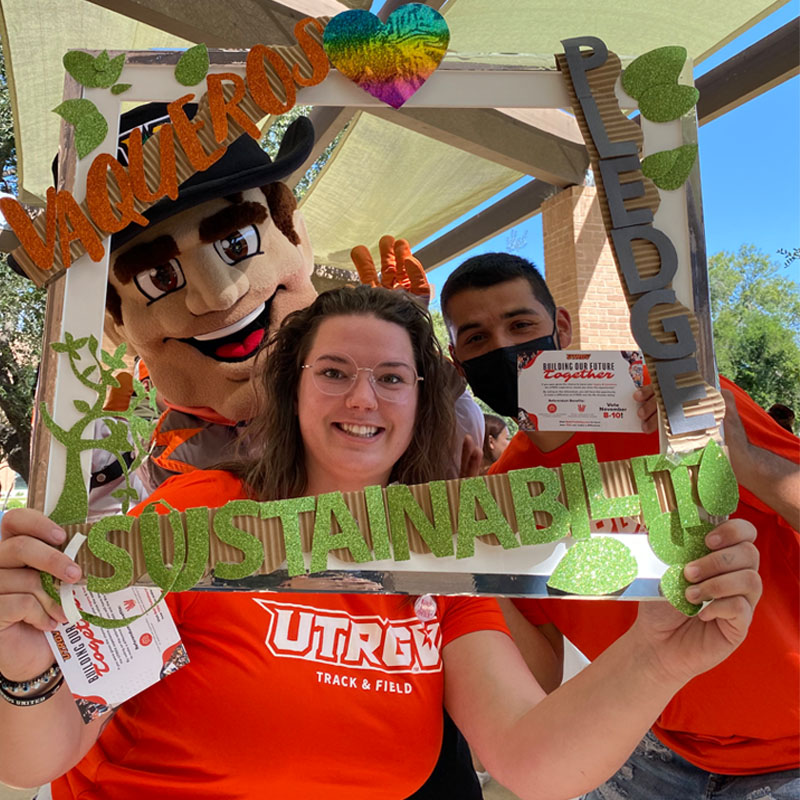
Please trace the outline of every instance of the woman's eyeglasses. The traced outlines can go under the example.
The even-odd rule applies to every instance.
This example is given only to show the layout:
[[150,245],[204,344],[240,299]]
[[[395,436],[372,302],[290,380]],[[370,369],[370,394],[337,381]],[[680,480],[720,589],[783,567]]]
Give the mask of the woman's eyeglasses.
[[315,386],[324,394],[333,395],[341,395],[350,391],[356,382],[359,372],[367,372],[371,386],[378,397],[391,402],[400,402],[408,398],[418,381],[424,380],[417,373],[414,367],[403,362],[383,362],[373,367],[359,367],[351,357],[345,354],[327,354],[318,357],[313,363],[300,365],[302,369],[309,369]]

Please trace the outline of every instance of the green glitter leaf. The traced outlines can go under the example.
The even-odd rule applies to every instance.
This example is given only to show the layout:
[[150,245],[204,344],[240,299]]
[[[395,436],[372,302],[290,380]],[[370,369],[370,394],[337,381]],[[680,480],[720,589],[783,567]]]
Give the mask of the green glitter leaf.
[[636,560],[626,545],[614,538],[602,536],[595,536],[588,540],[581,540],[568,549],[547,582],[548,586],[568,593],[595,596],[611,594],[622,589],[634,580],[638,572],[638,566]]
[[676,83],[687,57],[687,50],[680,46],[665,46],[650,51],[641,55],[631,62],[623,72],[621,80],[622,86],[626,93],[637,100],[647,91],[659,85]]
[[723,450],[712,438],[705,447],[700,464],[697,479],[697,488],[698,496],[703,507],[708,513],[719,516],[726,516],[736,509],[739,499],[738,484],[730,463]]
[[698,149],[697,144],[687,144],[671,150],[658,152],[646,157],[642,162],[642,172],[654,182],[656,186],[664,190],[675,190],[681,187],[687,179],[696,160]]
[[640,56],[632,62],[623,73],[621,81],[623,89],[632,97],[638,101],[640,113],[647,119],[656,122],[665,122],[677,119],[687,112],[697,103],[700,94],[695,88],[676,84],[683,66],[686,60],[687,52],[685,48],[677,46],[668,46],[655,49]]
[[656,87],[644,93],[639,99],[639,111],[647,119],[654,122],[667,122],[678,119],[692,109],[696,104],[699,98],[699,91],[694,87],[679,85],[666,85]]
[[685,578],[682,565],[674,565],[669,567],[662,577],[660,584],[661,591],[670,604],[687,616],[692,616],[698,613],[702,609],[702,604],[695,604],[691,603],[686,599],[685,594],[686,589],[691,585]]
[[[75,142],[78,158],[82,159],[102,143],[108,131],[108,126],[105,119],[93,103],[86,99],[75,99],[65,101],[52,110],[75,127]],[[80,349],[81,345],[76,342],[75,349]]]
[[98,57],[94,57],[88,53],[77,51],[72,51],[65,54],[62,60],[64,66],[68,73],[79,83],[88,88],[108,88],[115,84],[121,74],[125,61],[125,53],[119,55],[110,60],[108,53],[104,50]]
[[114,95],[119,95],[131,88],[132,84],[124,83],[126,84],[117,84],[111,87],[111,93]]
[[209,60],[207,47],[203,42],[185,51],[180,58],[175,68],[174,74],[177,81],[181,84],[189,87],[194,86],[202,81],[208,72],[209,68]]

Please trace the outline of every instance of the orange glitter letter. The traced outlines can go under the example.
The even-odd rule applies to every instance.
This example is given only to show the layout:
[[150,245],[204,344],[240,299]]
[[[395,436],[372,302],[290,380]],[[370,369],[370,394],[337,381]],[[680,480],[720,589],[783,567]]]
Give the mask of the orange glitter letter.
[[158,128],[158,140],[160,164],[160,179],[158,187],[152,193],[148,188],[144,163],[142,135],[141,129],[137,128],[132,131],[128,140],[128,153],[129,175],[135,197],[145,203],[153,203],[165,196],[175,200],[178,195],[178,185],[176,173],[173,126],[167,123]]
[[58,192],[57,199],[57,209],[59,240],[63,266],[66,270],[71,264],[70,245],[72,241],[80,240],[92,260],[96,262],[103,258],[104,250],[101,240],[88,218],[73,197],[68,191],[63,190]]
[[[124,229],[131,221],[145,227],[149,221],[135,210],[135,198],[128,173],[120,163],[110,154],[100,154],[92,162],[87,177],[87,204],[94,223],[105,232],[114,233]],[[120,200],[113,203],[109,194],[108,171],[109,167],[119,189]],[[119,218],[114,214],[114,207],[120,213]]]
[[51,187],[47,189],[46,200],[46,231],[44,243],[40,238],[31,219],[22,206],[16,199],[4,197],[0,199],[0,210],[11,227],[28,255],[41,270],[52,270],[54,258],[56,237],[57,192],[55,188]]
[[[254,122],[238,105],[244,97],[246,90],[244,79],[234,73],[221,73],[207,75],[207,84],[209,104],[216,142],[222,142],[228,137],[228,116],[257,142],[261,137],[261,132]],[[223,89],[223,81],[230,81],[234,86],[234,93],[230,100],[226,101]]]
[[315,17],[308,17],[301,20],[295,25],[294,34],[299,45],[308,58],[313,68],[312,76],[307,79],[302,76],[298,65],[294,65],[292,72],[294,80],[299,86],[312,86],[321,83],[328,74],[330,66],[328,57],[320,43],[307,33],[306,29],[309,24],[316,28],[321,35],[324,29],[321,23]]
[[203,127],[204,123],[200,121],[190,121],[183,110],[183,106],[194,98],[194,94],[187,94],[168,104],[168,112],[172,122],[179,141],[193,168],[199,172],[205,170],[222,157],[226,150],[226,146],[221,146],[210,154],[206,154],[202,144],[198,137],[198,133]]
[[[293,79],[288,67],[278,53],[262,44],[258,44],[251,48],[247,58],[246,67],[247,83],[251,94],[256,103],[267,113],[277,115],[285,113],[295,105],[296,97],[296,91]],[[270,85],[268,73],[264,66],[264,59],[270,62],[283,86],[286,97],[285,105],[277,96]]]

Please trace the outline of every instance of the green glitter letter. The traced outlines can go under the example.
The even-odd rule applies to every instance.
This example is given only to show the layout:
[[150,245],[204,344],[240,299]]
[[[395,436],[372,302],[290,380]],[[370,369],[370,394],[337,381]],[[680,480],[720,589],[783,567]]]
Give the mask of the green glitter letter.
[[172,534],[173,550],[172,565],[168,568],[162,553],[159,519],[162,515],[157,514],[154,510],[147,510],[141,515],[139,528],[146,569],[152,580],[161,588],[165,590],[173,587],[177,581],[177,577],[184,566],[186,558],[186,546],[185,537],[180,515],[177,511],[171,511],[168,517]]
[[428,484],[433,512],[433,523],[427,516],[411,494],[408,486],[402,485],[388,486],[386,490],[395,561],[408,560],[410,556],[406,528],[406,515],[436,557],[450,556],[454,554],[452,527],[445,483],[444,481],[433,481]]
[[[527,545],[556,541],[566,536],[569,530],[570,512],[556,499],[561,491],[561,485],[557,475],[554,471],[543,466],[508,472],[508,476],[521,543]],[[536,510],[545,512],[551,516],[551,525],[542,529],[537,529],[534,514]],[[543,491],[533,497],[530,493],[529,482],[540,482],[543,486]]]
[[[483,478],[478,476],[461,480],[459,486],[460,495],[459,502],[456,558],[473,557],[475,549],[475,538],[484,535],[493,534],[497,537],[504,549],[517,548],[519,544],[508,522],[503,515],[495,499],[490,492]],[[476,519],[476,502],[484,512],[486,519]]]
[[[372,556],[355,519],[346,504],[340,491],[318,495],[312,545],[311,573],[327,570],[327,556],[332,549],[347,548],[359,564],[372,560]],[[340,533],[331,533],[333,519],[338,523]]]
[[378,486],[369,486],[364,489],[364,493],[367,509],[374,556],[378,560],[383,560],[391,558],[387,520],[382,487]]
[[199,582],[206,572],[209,558],[209,538],[208,507],[203,507],[187,509],[184,513],[186,524],[187,555],[183,570],[171,590],[179,592],[191,589]]
[[214,532],[219,540],[240,550],[243,554],[242,562],[217,562],[214,568],[215,576],[224,580],[238,580],[249,576],[258,571],[264,561],[264,548],[262,543],[253,535],[233,525],[233,517],[243,515],[259,517],[260,504],[251,500],[236,500],[228,503],[217,511],[213,520]]
[[87,546],[93,555],[111,565],[114,569],[114,574],[108,577],[89,576],[87,582],[88,591],[103,593],[116,591],[127,587],[133,579],[133,561],[129,552],[123,548],[110,542],[106,537],[110,533],[116,531],[130,531],[134,521],[134,517],[120,516],[102,518],[93,525],[88,535]]
[[264,502],[260,504],[262,520],[274,517],[279,517],[281,521],[287,560],[288,575],[292,577],[306,573],[302,549],[302,543],[299,525],[299,513],[313,511],[316,504],[316,497],[300,497],[282,500]]
[[566,463],[561,465],[561,469],[566,492],[567,502],[570,514],[571,536],[576,540],[590,538],[590,525],[586,497],[580,464],[576,463]]
[[635,495],[613,498],[606,497],[603,487],[602,475],[593,444],[578,445],[578,451],[585,479],[590,505],[592,519],[599,520],[638,515],[640,511],[639,496]]

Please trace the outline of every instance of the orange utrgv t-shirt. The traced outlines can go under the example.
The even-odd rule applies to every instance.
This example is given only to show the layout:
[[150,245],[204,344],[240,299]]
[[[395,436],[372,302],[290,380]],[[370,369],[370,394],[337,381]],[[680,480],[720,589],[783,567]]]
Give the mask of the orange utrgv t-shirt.
[[[437,615],[428,621],[417,618],[413,597],[400,596],[196,591],[169,595],[167,599],[191,663],[123,704],[82,762],[52,785],[55,800],[71,797],[114,800],[256,798],[348,800],[395,800],[410,795],[426,781],[436,762],[441,748],[443,679],[441,651],[449,642],[471,631],[490,630],[508,631],[494,599],[436,597]],[[217,506],[244,496],[241,483],[226,472],[198,471],[168,480],[150,499],[162,497],[176,507]]]
[[[752,774],[795,768],[800,764],[800,653],[797,646],[800,627],[800,534],[748,491],[740,487],[740,504],[732,517],[747,519],[755,525],[764,590],[746,640],[726,661],[687,684],[669,703],[652,729],[668,747],[695,765],[710,772],[735,775]],[[630,627],[635,618],[638,603],[607,600],[520,599],[514,602],[533,625],[551,622],[590,659],[594,659]],[[600,461],[618,460],[659,451],[657,435],[580,433],[556,450],[544,454],[522,433],[517,434],[490,473],[540,465],[550,467],[578,460],[576,445],[594,442]],[[723,378],[722,387],[734,391],[738,410],[750,442],[800,464],[800,441],[779,426],[739,388]]]

